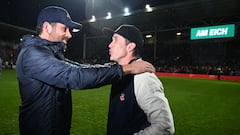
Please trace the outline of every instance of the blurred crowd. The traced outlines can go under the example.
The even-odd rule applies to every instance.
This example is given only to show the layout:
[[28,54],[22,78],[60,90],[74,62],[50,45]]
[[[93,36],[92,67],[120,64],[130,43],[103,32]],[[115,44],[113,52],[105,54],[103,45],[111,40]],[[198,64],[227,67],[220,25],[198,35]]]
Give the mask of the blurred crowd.
[[0,56],[2,60],[2,67],[6,69],[13,69],[15,66],[17,58],[17,50],[10,47],[1,47],[0,50]]
[[[164,60],[164,58],[155,60],[147,59],[150,62],[156,67],[157,72],[179,73],[183,73],[202,74],[215,75],[219,72],[223,75],[236,76],[240,76],[240,63],[236,60],[231,59],[231,62],[227,61],[223,61],[222,63],[214,64],[206,64],[199,63],[189,64],[189,59],[187,59],[184,62],[184,58],[179,57],[175,57],[171,59],[173,60],[167,60],[169,59]],[[15,67],[16,62],[17,58],[17,49],[15,49],[11,47],[6,46],[4,47],[0,47],[0,56],[2,60],[2,68],[9,69],[14,69]],[[76,60],[80,63],[89,64],[101,64],[105,63],[109,61],[107,57],[104,58],[100,56],[94,55],[96,56],[86,59],[80,59]]]
[[239,66],[230,66],[212,65],[195,65],[177,66],[170,66],[164,65],[162,66],[156,66],[158,72],[162,72],[177,73],[183,73],[200,74],[217,75],[219,71],[222,75],[239,76],[240,76],[240,70]]

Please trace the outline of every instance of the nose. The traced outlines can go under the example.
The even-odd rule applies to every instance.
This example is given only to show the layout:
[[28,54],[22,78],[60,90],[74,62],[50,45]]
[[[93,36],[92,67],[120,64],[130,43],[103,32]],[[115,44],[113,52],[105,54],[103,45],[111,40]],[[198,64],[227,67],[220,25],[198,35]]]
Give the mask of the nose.
[[67,29],[66,35],[68,38],[68,39],[72,38],[72,34],[71,34],[69,29]]
[[111,48],[112,44],[112,42],[107,46],[110,48]]

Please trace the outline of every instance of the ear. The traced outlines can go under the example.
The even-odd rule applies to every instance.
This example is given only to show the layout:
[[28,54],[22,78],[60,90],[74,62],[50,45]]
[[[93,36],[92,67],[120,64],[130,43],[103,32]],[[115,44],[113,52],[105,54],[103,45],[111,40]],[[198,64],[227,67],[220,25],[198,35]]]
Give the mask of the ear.
[[134,50],[136,46],[137,45],[133,42],[130,42],[127,47],[127,50],[130,52]]
[[43,25],[43,31],[49,34],[51,33],[52,29],[52,27],[50,23],[48,22],[44,22]]

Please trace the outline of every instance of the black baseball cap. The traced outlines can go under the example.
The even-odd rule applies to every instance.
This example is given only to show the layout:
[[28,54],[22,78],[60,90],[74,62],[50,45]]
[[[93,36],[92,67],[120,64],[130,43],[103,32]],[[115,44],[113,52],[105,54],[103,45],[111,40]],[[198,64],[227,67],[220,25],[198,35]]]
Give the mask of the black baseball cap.
[[38,16],[37,23],[37,25],[43,24],[45,21],[50,22],[58,22],[64,24],[70,28],[76,29],[80,30],[82,26],[82,24],[72,21],[71,17],[70,16],[70,15],[67,10],[61,7],[55,6],[49,6],[41,10]]
[[110,36],[112,37],[114,33],[118,34],[129,40],[130,42],[134,42],[139,49],[142,50],[144,44],[144,40],[142,34],[138,28],[136,26],[127,24],[122,24],[124,25],[120,25],[115,31],[111,29],[107,28],[103,28],[102,30],[105,35]]

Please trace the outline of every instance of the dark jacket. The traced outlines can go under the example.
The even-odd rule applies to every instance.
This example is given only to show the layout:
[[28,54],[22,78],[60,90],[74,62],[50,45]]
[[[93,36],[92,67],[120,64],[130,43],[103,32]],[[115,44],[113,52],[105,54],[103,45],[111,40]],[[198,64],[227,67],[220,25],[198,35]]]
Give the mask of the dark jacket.
[[124,76],[122,80],[117,82],[118,83],[113,83],[111,91],[109,108],[107,128],[107,135],[170,135],[174,134],[175,130],[174,124],[173,117],[168,100],[165,95],[163,86],[161,82],[154,73],[146,73],[141,74]]
[[134,77],[133,75],[130,75],[126,76],[120,81],[113,84],[111,89],[110,100],[108,117],[107,128],[107,135],[132,135],[144,129],[150,125],[150,124],[147,119],[147,117],[143,110],[139,107],[138,103],[137,103],[134,91]]
[[19,120],[20,134],[23,135],[69,135],[70,133],[72,110],[71,89],[84,89],[88,88],[99,87],[103,85],[112,83],[115,80],[122,79],[123,73],[121,66],[113,63],[100,66],[102,67],[94,66],[86,66],[66,60],[63,55],[63,43],[57,42],[50,42],[39,37],[28,35],[22,38],[19,55],[17,60],[16,71],[20,91],[21,101]]

